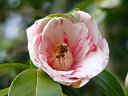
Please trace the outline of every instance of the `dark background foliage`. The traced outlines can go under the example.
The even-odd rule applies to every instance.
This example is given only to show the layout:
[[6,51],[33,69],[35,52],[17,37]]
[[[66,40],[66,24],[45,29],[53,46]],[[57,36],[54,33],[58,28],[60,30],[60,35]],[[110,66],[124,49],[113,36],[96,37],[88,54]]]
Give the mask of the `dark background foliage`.
[[[101,32],[107,40],[109,44],[110,50],[110,60],[106,69],[113,73],[119,80],[122,85],[124,84],[125,77],[128,70],[128,17],[128,11],[127,0],[0,0],[0,63],[11,63],[16,62],[25,63],[29,64],[29,56],[27,48],[27,45],[26,28],[33,24],[36,19],[42,18],[48,15],[48,14],[57,13],[65,13],[75,8],[79,8],[81,10],[88,12],[95,18],[98,23],[99,28]],[[95,96],[103,96],[103,94],[98,91],[97,90],[90,81],[89,83],[80,89],[76,90],[77,89],[72,89],[70,88],[67,90],[67,87],[63,86],[63,91],[67,92],[68,93],[67,91],[73,91],[75,90],[75,92],[81,94],[78,96]],[[8,87],[10,83],[15,76],[22,70],[8,69],[9,70],[5,70],[0,73],[0,88]],[[84,95],[87,94],[89,95]],[[76,95],[71,95],[74,96]]]

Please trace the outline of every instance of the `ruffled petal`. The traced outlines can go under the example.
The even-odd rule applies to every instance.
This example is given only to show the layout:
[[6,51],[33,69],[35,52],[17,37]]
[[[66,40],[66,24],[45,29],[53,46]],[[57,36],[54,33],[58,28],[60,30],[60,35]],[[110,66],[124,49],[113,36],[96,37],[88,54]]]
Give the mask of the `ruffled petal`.
[[51,45],[51,44],[55,44],[59,42],[63,42],[63,33],[66,28],[71,25],[73,24],[68,20],[64,18],[60,17],[56,18],[53,18],[49,21],[44,29],[42,34],[43,38],[47,40],[49,42],[49,46],[50,44],[52,48],[55,46]]
[[66,83],[71,85],[73,81],[74,82],[76,82],[81,79],[77,78],[68,78],[65,76],[71,74],[75,71],[74,70],[66,71],[58,71],[53,69],[49,66],[47,62],[46,62],[40,58],[40,61],[42,64],[40,68],[44,70],[42,71],[45,71],[53,80],[58,82],[62,84],[66,82],[68,82]]
[[88,44],[89,40],[88,35],[88,30],[86,26],[82,23],[75,23],[77,24],[73,24],[73,25],[68,27],[68,28],[65,29],[64,34],[64,42],[67,43],[67,44],[69,47],[73,55],[75,62],[77,62],[83,59],[86,54],[87,53],[89,48]]
[[35,23],[26,30],[27,34],[27,38],[28,38],[29,45],[31,45],[33,38],[37,35],[42,32],[45,26],[48,22],[50,19],[51,18],[43,18],[45,19],[40,19],[36,21],[35,22]]
[[103,65],[105,68],[107,64],[109,59],[109,49],[107,41],[101,36],[100,35],[98,41],[97,45],[101,51],[103,55],[104,59],[104,63]]
[[99,32],[98,27],[96,23],[96,22],[92,16],[85,12],[81,11],[77,11],[77,15],[81,22],[85,24],[86,25],[88,29],[89,35],[91,42],[97,44],[98,40],[98,37],[100,33]]
[[39,46],[42,42],[42,38],[40,34],[39,34],[35,36],[32,41],[31,44],[28,45],[29,54],[30,53],[32,53],[34,55],[38,55],[38,48]]
[[67,76],[69,75],[66,76],[70,77],[74,77],[81,78],[86,77],[91,78],[95,76],[101,72],[104,68],[103,64],[104,62],[104,58],[102,53],[98,47],[97,48],[95,51],[96,52],[92,52],[88,53],[84,60],[75,65],[73,69],[76,71],[71,75]]

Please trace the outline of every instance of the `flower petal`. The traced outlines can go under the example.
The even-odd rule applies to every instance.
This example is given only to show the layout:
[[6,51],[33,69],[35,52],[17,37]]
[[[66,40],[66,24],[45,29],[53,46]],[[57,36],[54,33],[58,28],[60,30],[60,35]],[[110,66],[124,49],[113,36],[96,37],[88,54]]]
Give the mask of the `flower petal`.
[[32,53],[34,55],[38,55],[38,48],[41,43],[42,39],[41,40],[41,35],[39,34],[40,35],[36,35],[33,39],[30,45],[30,41],[28,44],[29,53]]
[[107,64],[109,59],[109,50],[107,41],[101,36],[99,36],[99,39],[97,45],[101,51],[104,57],[104,65],[102,66],[106,67]]
[[41,37],[41,35],[39,35],[41,34],[37,35],[33,38],[32,43],[32,44],[28,46],[29,54],[32,61],[33,61],[33,65],[34,64],[37,66],[38,66],[39,69],[40,67],[39,68],[40,64],[34,63],[34,62],[39,62],[39,55],[38,51],[39,47],[42,43],[41,40],[42,42]]
[[68,27],[68,28],[65,29],[64,34],[64,42],[67,43],[67,44],[71,51],[73,55],[75,62],[77,62],[83,59],[83,58],[86,54],[87,53],[89,48],[88,44],[89,40],[88,35],[88,31],[86,27],[83,23],[75,23],[77,24],[73,24],[73,25]]
[[45,19],[40,19],[36,21],[35,22],[33,25],[26,30],[27,32],[27,36],[29,44],[31,45],[32,41],[33,38],[37,35],[42,32],[45,26],[48,22],[50,19],[51,18],[43,18]]
[[91,52],[88,54],[87,55],[84,60],[75,65],[73,69],[76,71],[71,75],[73,76],[69,75],[69,77],[74,77],[81,78],[86,77],[91,78],[95,76],[101,72],[104,68],[103,64],[104,62],[103,54],[102,53],[98,47],[96,51],[97,52]]
[[98,27],[96,23],[96,22],[92,16],[85,12],[81,11],[77,11],[77,15],[81,22],[85,24],[86,25],[88,29],[89,35],[91,42],[97,44],[98,40],[98,37],[100,33],[99,32]]
[[[54,44],[59,42],[63,42],[63,35],[64,29],[73,24],[68,20],[64,18],[60,17],[56,18],[53,18],[49,21],[44,29],[42,34],[43,38],[47,39],[49,42],[49,44]],[[53,47],[55,46],[50,46]]]
[[73,79],[75,78],[67,78],[66,75],[71,74],[75,71],[74,70],[66,71],[57,71],[51,68],[48,64],[46,64],[48,63],[43,60],[41,60],[42,64],[40,68],[42,68],[52,79],[53,77],[53,80],[58,82],[62,84],[65,82],[68,82],[66,83],[71,85],[72,82],[76,82],[80,79],[79,78]]

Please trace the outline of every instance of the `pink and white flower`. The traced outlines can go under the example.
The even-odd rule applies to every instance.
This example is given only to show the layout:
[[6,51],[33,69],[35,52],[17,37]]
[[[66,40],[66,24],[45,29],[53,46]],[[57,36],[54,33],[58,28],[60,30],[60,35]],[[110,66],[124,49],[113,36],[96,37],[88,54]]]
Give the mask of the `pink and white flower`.
[[27,29],[28,44],[28,48],[31,60],[36,66],[46,72],[53,80],[65,85],[76,87],[80,87],[84,85],[92,78],[97,75],[102,71],[103,71],[107,64],[109,56],[109,50],[107,42],[101,35],[98,29],[96,22],[93,17],[88,14],[88,13],[81,11],[77,11],[76,14],[80,21],[79,23],[75,20],[64,17],[52,17],[54,18],[48,17],[44,18],[36,21],[35,22],[32,26]]

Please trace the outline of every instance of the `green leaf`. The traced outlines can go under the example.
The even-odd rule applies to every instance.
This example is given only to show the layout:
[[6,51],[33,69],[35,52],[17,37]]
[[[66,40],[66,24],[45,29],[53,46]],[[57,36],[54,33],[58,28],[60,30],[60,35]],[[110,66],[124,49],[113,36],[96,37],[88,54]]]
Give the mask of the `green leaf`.
[[71,21],[80,22],[79,18],[78,17],[77,18],[76,11],[80,10],[77,8],[71,11],[66,14],[64,14],[58,13],[49,15],[45,18],[52,18],[57,17],[61,17],[71,20]]
[[10,88],[6,88],[1,90],[0,91],[0,96],[4,96],[8,94],[8,89]]
[[108,72],[107,71],[103,71],[103,72],[94,78],[92,80],[95,86],[107,96],[125,96],[123,90],[120,85],[118,81]]
[[128,96],[128,72],[125,80],[125,90],[126,96]]
[[58,13],[54,14],[52,14],[47,16],[46,18],[50,18],[49,17],[51,18],[56,17],[64,17],[65,18],[69,15]]
[[80,22],[79,18],[77,16],[76,12],[80,10],[77,8],[67,13],[67,15],[68,15],[73,18],[78,22]]
[[52,80],[50,77],[40,70],[34,69],[30,69],[26,70],[21,73],[17,76],[16,77],[11,84],[10,88],[9,89],[9,96],[61,96],[63,95],[60,85]]
[[6,63],[4,64],[0,64],[0,71],[5,70],[3,69],[14,68],[22,68],[27,69],[31,67],[25,64],[19,63]]

